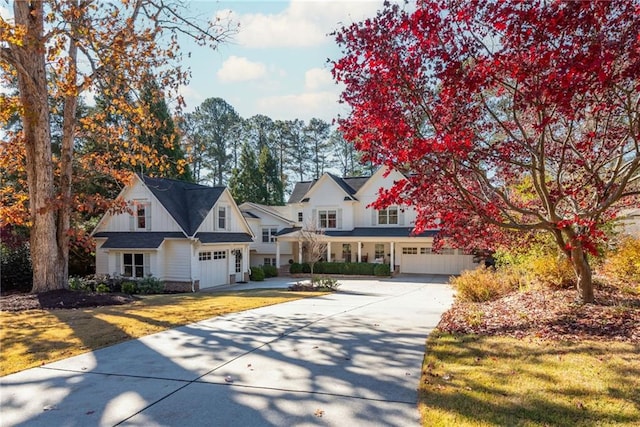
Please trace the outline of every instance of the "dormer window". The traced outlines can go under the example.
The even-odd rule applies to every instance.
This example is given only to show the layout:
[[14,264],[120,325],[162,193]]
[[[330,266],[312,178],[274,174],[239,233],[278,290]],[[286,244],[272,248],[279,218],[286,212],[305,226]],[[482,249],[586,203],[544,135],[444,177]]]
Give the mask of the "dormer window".
[[378,224],[383,225],[398,225],[398,206],[391,206],[387,208],[378,211]]
[[298,214],[298,222],[302,223],[304,218],[303,215],[303,211],[299,211]]

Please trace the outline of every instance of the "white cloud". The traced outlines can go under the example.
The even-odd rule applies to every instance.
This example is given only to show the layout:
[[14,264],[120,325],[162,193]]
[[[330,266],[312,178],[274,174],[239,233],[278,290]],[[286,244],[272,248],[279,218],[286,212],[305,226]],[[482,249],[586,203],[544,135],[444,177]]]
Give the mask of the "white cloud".
[[336,92],[328,91],[321,92],[312,92],[297,94],[266,97],[258,99],[256,106],[260,113],[267,115],[273,119],[287,120],[300,119],[307,121],[312,118],[319,118],[330,122],[340,113],[344,114],[345,110],[344,106],[338,103],[338,96]]
[[313,68],[306,71],[305,74],[305,89],[309,91],[314,91],[327,88],[333,86],[334,82],[331,74],[329,70],[325,69],[317,68]]
[[286,9],[276,14],[232,14],[232,19],[241,25],[236,39],[242,46],[254,48],[277,47],[306,47],[319,45],[329,40],[328,34],[337,28],[373,15],[382,5],[382,1],[314,1],[292,0]]
[[234,55],[223,62],[222,67],[218,70],[217,75],[220,80],[224,82],[236,82],[256,80],[263,78],[266,74],[267,69],[263,63],[251,61],[243,57],[238,57]]

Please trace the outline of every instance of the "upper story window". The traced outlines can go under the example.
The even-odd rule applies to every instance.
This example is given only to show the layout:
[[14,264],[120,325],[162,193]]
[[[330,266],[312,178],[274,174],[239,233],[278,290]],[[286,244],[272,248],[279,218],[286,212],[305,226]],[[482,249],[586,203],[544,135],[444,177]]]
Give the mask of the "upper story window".
[[143,230],[151,230],[151,206],[149,202],[135,201],[133,207],[133,214],[130,220],[130,231]]
[[391,206],[387,208],[378,211],[378,224],[383,225],[398,225],[398,206]]
[[318,223],[320,228],[337,228],[337,210],[319,210],[318,213]]
[[301,211],[299,211],[297,215],[298,217],[298,222],[303,222],[304,217],[303,216],[303,212]]
[[278,228],[263,228],[262,231],[262,242],[265,243],[273,243],[276,241],[277,229]]
[[222,229],[223,230],[227,228],[227,226],[226,207],[222,207],[224,206],[218,208],[218,229]]

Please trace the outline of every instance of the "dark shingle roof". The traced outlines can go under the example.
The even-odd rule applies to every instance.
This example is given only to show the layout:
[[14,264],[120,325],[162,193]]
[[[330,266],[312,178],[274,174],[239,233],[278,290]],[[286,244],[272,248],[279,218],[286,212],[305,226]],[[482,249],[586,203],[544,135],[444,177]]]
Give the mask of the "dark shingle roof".
[[287,203],[296,203],[301,202],[303,198],[315,182],[316,181],[307,181],[305,182],[298,182],[296,183]]
[[225,189],[225,187],[210,187],[192,183],[170,179],[162,178],[153,178],[144,175],[140,176],[142,180],[183,230],[190,236],[194,234]]
[[180,232],[99,232],[93,236],[97,238],[107,238],[107,240],[102,246],[102,248],[109,249],[157,249],[166,238],[185,238],[184,233]]
[[195,237],[203,243],[231,243],[244,242],[249,243],[253,241],[252,237],[249,234],[236,232],[232,233],[228,232],[198,232]]
[[[370,176],[362,177],[350,177],[342,178],[327,172],[328,176],[338,185],[352,198],[371,177]],[[296,183],[290,197],[289,198],[288,203],[296,203],[308,201],[304,197],[317,181],[318,180],[306,181]]]
[[277,234],[277,236],[283,235],[298,231],[302,229],[302,227],[289,227],[291,228],[287,228],[280,230]]
[[[324,230],[324,235],[331,237],[434,237],[440,230],[427,230],[417,235],[412,235],[413,227],[358,227],[351,230]],[[300,231],[301,227],[294,227],[281,230],[278,234],[278,236]]]
[[358,227],[347,231],[337,230],[325,230],[325,235],[332,237],[434,237],[438,232],[438,230],[428,230],[416,235],[412,235],[413,227]]

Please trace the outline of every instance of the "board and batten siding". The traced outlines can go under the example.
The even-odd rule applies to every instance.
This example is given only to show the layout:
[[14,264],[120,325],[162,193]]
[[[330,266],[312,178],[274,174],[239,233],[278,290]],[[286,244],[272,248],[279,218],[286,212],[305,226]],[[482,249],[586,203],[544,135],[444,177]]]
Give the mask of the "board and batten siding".
[[106,239],[96,239],[96,275],[106,275],[108,274],[112,276],[113,272],[110,272],[109,268],[108,251],[105,249],[101,249],[102,245],[106,242]]
[[162,250],[158,257],[163,271],[163,280],[176,281],[190,281],[192,277],[191,270],[191,245],[189,241],[169,240],[165,240],[162,246]]
[[[123,198],[132,202],[136,202],[149,203],[150,211],[151,226],[147,231],[158,231],[177,232],[182,231],[175,221],[162,205],[160,204],[150,191],[139,182],[123,194]],[[118,214],[109,216],[105,224],[101,226],[99,231],[116,232],[131,231],[132,215],[126,211]],[[137,230],[143,232],[142,230]]]

